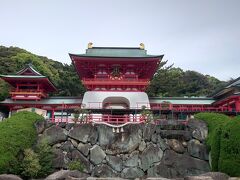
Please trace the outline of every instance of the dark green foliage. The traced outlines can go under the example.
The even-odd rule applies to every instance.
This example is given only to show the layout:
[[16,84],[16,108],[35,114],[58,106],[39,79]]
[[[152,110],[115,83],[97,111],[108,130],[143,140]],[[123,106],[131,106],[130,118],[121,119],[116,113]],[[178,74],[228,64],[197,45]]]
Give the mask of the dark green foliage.
[[[82,95],[85,90],[81,83],[77,74],[73,66],[73,65],[62,64],[62,63],[49,59],[45,57],[35,55],[25,50],[19,48],[13,47],[8,47],[0,46],[0,74],[14,74],[23,68],[26,64],[31,63],[33,64],[37,71],[46,76],[57,86],[58,92],[52,95],[65,96],[75,96]],[[0,88],[0,99],[2,93],[4,98],[8,95]],[[1,88],[1,82],[0,85]]]
[[214,137],[212,137],[216,135],[214,134],[216,129],[218,128],[227,121],[229,120],[229,117],[227,115],[215,113],[199,113],[195,115],[195,118],[206,121],[208,125],[209,134],[208,135],[207,143],[210,147],[213,141],[214,141]]
[[234,118],[234,119],[240,121],[240,115],[239,115]]
[[71,161],[68,165],[68,169],[71,170],[77,170],[81,172],[83,172],[84,168],[83,164],[79,161],[75,160],[76,161]]
[[165,64],[166,66],[167,61],[163,61],[162,63],[161,61],[160,67],[154,76],[148,88],[147,93],[151,96],[167,96],[171,97],[178,96],[204,96],[208,95],[212,93],[217,89],[224,86],[225,82],[220,81],[217,79],[208,75],[204,75],[200,73],[193,71],[183,71],[182,69],[171,66],[166,67]]
[[48,145],[48,143],[46,139],[45,139],[40,142],[39,143],[36,147],[35,151],[37,154],[39,159],[39,163],[41,167],[37,175],[37,177],[45,177],[51,173],[53,172],[53,160],[54,154],[53,156],[53,151],[50,145]]
[[221,139],[220,143],[221,147],[220,150],[219,167],[218,167],[220,171],[224,172],[232,176],[240,176],[240,123],[239,119],[236,118],[229,121],[223,126],[221,134]]
[[34,178],[32,177],[37,177],[37,175],[39,172],[41,168],[40,164],[39,163],[39,159],[37,154],[31,149],[27,149],[25,150],[24,151],[24,158],[22,162],[22,172],[21,174],[25,177],[29,177]]
[[211,148],[212,168],[213,171],[220,171],[228,174],[231,176],[240,176],[240,121],[240,117],[236,117],[232,119],[225,115],[213,113],[200,113],[195,115],[196,118],[206,121],[208,123],[209,133],[207,141],[208,146]]
[[15,114],[11,117],[0,123],[0,174],[5,173],[19,173],[20,164],[19,163],[19,159],[21,154],[23,154],[24,149],[30,148],[36,140],[37,134],[35,129],[34,124],[37,120],[43,120],[43,117],[34,113],[28,112],[20,112]]
[[212,168],[213,171],[218,171],[220,153],[221,143],[220,145],[221,141],[221,133],[222,131],[221,126],[217,126],[217,128],[216,128],[210,133],[211,137],[211,143],[208,143],[209,147],[211,148]]
[[8,95],[9,97],[9,87],[6,82],[4,82],[1,78],[0,81],[0,101],[4,100]]

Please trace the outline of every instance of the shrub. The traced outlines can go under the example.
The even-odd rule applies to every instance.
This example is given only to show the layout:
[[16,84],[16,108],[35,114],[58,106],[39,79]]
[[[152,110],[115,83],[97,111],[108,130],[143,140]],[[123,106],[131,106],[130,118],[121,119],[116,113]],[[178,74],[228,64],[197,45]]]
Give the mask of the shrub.
[[208,146],[211,148],[212,168],[213,171],[220,171],[228,174],[231,176],[240,176],[240,132],[240,117],[238,116],[232,119],[225,115],[213,113],[200,113],[195,115],[196,118],[206,121],[208,125],[209,131],[207,142]]
[[240,115],[239,115],[235,117],[234,120],[236,120],[240,121]]
[[22,167],[23,171],[22,170],[22,175],[26,177],[30,177],[32,178],[37,176],[41,168],[40,164],[39,163],[39,159],[37,154],[31,149],[26,149],[24,152],[24,158],[22,163]]
[[214,132],[216,132],[214,131],[227,121],[229,121],[229,117],[223,114],[213,113],[199,113],[195,115],[195,118],[198,119],[205,121],[208,125],[208,132],[209,132],[207,140],[207,144],[210,148],[212,143],[213,140],[214,142],[214,137],[212,136],[215,136]]
[[39,159],[39,162],[41,166],[40,172],[39,170],[37,177],[44,177],[48,175],[53,172],[53,157],[54,157],[52,148],[51,147],[48,143],[47,139],[44,139],[38,143],[36,147],[35,151],[38,155]]
[[34,124],[37,120],[43,120],[43,117],[35,113],[29,112],[20,112],[15,114],[11,117],[0,123],[0,174],[3,173],[18,173],[19,171],[19,162],[20,162],[18,158],[22,153],[25,149],[30,148],[36,140],[37,134],[35,129]]
[[239,118],[235,118],[225,124],[222,129],[220,145],[221,145],[220,151],[219,164],[219,170],[228,174],[232,176],[240,176],[240,123]]
[[77,170],[81,172],[83,172],[84,168],[84,167],[80,161],[74,160],[76,161],[71,161],[68,165],[68,169],[71,170]]

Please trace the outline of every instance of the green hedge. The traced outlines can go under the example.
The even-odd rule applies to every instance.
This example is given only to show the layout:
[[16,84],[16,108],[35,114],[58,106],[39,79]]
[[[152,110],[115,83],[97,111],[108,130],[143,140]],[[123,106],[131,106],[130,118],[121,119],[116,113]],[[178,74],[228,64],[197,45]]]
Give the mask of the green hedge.
[[214,142],[214,137],[212,136],[215,136],[215,130],[221,126],[227,121],[229,120],[229,117],[223,114],[211,113],[199,113],[195,115],[195,118],[206,121],[208,125],[208,130],[209,132],[207,140],[207,143],[210,147],[212,143],[213,140]]
[[211,151],[212,165],[212,171],[220,171],[228,174],[231,176],[240,176],[240,118],[239,116],[232,119],[226,115],[214,113],[200,113],[195,115],[196,118],[207,122],[209,130],[209,134],[207,140],[207,144],[209,148],[210,146]]
[[219,166],[218,164],[219,171],[224,172],[232,176],[240,176],[240,119],[235,118],[226,123],[222,128],[220,145],[221,149],[220,147]]
[[3,173],[9,173],[17,171],[17,166],[19,163],[18,156],[27,148],[31,148],[36,139],[37,135],[34,125],[34,123],[38,120],[43,120],[43,117],[35,113],[29,112],[20,112],[15,114],[10,118],[9,118],[2,122],[0,122],[0,174]]

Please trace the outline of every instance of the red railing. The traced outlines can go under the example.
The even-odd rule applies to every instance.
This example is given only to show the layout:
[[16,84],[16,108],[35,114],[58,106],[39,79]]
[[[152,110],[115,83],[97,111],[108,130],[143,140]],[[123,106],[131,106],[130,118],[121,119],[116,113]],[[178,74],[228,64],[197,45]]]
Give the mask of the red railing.
[[169,110],[177,112],[232,112],[234,110],[233,108],[224,106],[216,107],[208,105],[184,105],[164,104],[151,104],[151,109],[154,110]]
[[13,90],[15,91],[11,91],[10,94],[12,99],[17,100],[17,99],[22,100],[39,100],[43,97],[47,97],[47,94],[45,93],[41,90]]
[[[129,107],[125,109],[142,109],[142,106],[146,106],[147,109],[155,110],[159,110],[163,111],[165,110],[169,110],[177,112],[231,112],[235,110],[233,108],[224,106],[216,107],[208,105],[184,105],[166,104],[152,104],[141,102],[137,102],[136,105],[136,107]],[[90,109],[102,109],[103,107],[103,106],[102,102],[88,102],[90,103],[86,104],[85,108]],[[109,101],[108,105],[111,106],[111,104]],[[110,107],[109,109],[111,109]]]
[[[121,115],[89,115],[82,121],[76,121],[72,118],[64,118],[58,117],[60,118],[48,119],[52,122],[57,124],[62,123],[67,123],[86,124],[91,124],[89,123],[99,124],[97,123],[103,124],[101,123],[112,125],[121,125],[134,123],[132,124],[138,124],[145,123],[146,121],[146,120],[143,116],[139,116]],[[150,122],[151,123],[157,125],[166,125],[171,124],[173,120],[161,119],[157,119]],[[174,125],[179,124],[187,125],[188,121],[186,120],[174,120]]]
[[144,118],[140,116],[122,115],[107,115],[109,114],[103,115],[95,115],[89,114],[91,115],[86,115],[84,119],[82,121],[79,119],[77,120],[73,118],[60,117],[50,118],[49,120],[54,123],[75,123],[80,124],[95,123],[104,122],[110,124],[118,125],[123,124],[130,122],[137,123],[141,123],[145,122],[145,120]]
[[83,78],[82,80],[84,84],[89,85],[89,84],[92,85],[102,85],[102,84],[106,85],[110,84],[111,85],[115,84],[118,85],[124,84],[129,85],[147,85],[149,83],[149,79],[136,79],[126,78],[118,79],[102,78]]

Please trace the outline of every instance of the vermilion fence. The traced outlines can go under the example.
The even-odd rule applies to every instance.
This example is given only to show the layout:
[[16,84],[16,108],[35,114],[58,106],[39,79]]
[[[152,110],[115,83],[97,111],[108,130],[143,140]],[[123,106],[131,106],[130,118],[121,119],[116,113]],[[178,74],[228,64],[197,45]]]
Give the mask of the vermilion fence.
[[91,115],[87,115],[82,119],[84,120],[79,119],[77,120],[73,118],[60,117],[56,118],[52,118],[48,119],[52,122],[57,123],[76,123],[80,124],[93,123],[104,122],[110,124],[124,124],[130,122],[137,123],[141,123],[145,122],[145,118],[144,118],[141,116],[122,115],[93,115],[89,114]]
[[[70,123],[83,124],[96,123],[100,123],[104,122],[106,124],[116,125],[131,124],[131,123],[136,124],[146,123],[147,121],[145,120],[147,119],[142,116],[138,116],[122,115],[87,115],[85,119],[81,121],[80,120],[76,121],[72,118],[60,118],[48,119],[51,121],[58,124],[61,123]],[[169,124],[170,121],[165,119],[164,119],[157,119],[150,122],[157,125],[159,125]],[[188,121],[186,120],[175,120],[173,121],[177,124],[182,124],[186,125]]]

